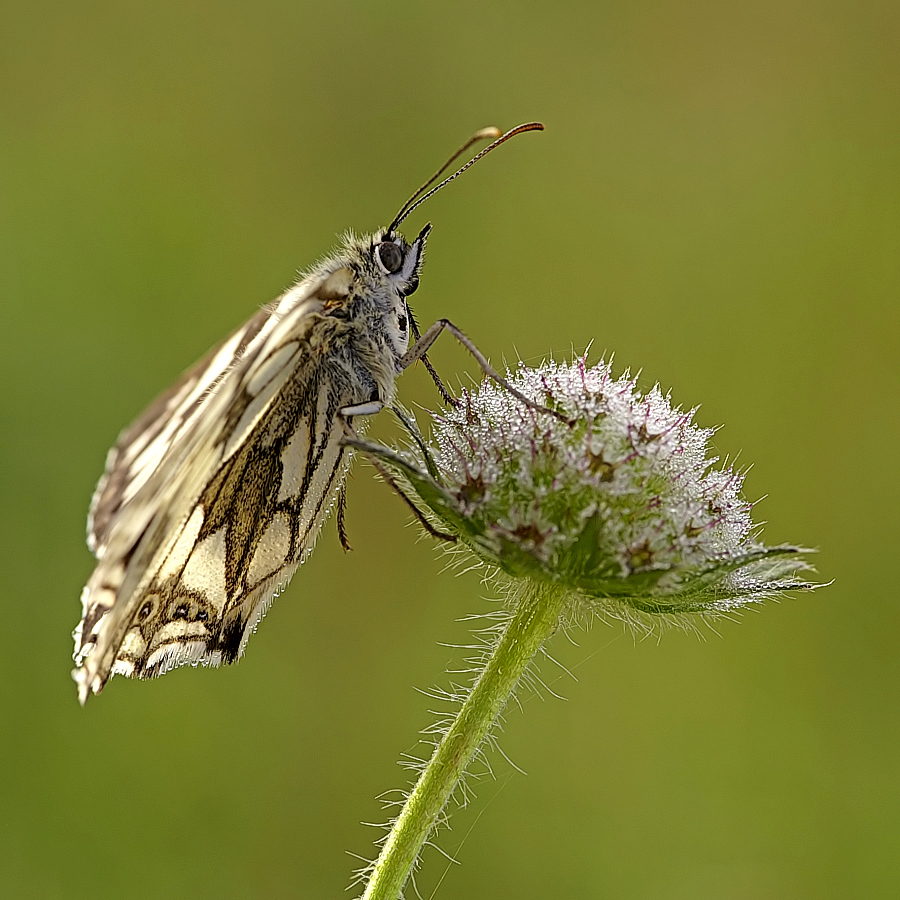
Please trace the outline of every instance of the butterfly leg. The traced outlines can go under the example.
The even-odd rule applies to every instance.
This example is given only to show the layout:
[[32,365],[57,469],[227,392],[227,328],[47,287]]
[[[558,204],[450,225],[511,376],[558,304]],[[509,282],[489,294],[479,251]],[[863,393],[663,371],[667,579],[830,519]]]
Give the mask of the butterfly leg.
[[460,329],[447,319],[440,319],[427,329],[424,333],[400,360],[400,366],[404,369],[425,355],[440,334],[445,330],[454,336],[473,356],[487,376],[502,386],[517,399],[528,407],[536,411],[549,414],[569,425],[574,424],[568,417],[558,411],[546,407],[531,400],[515,388],[494,369],[475,345]]
[[398,403],[390,408],[410,437],[417,445],[424,461],[429,475],[436,481],[441,482],[440,474],[424,438],[419,430],[414,417],[408,415]]
[[390,472],[374,454],[366,451],[366,442],[362,441],[350,422],[341,414],[341,421],[345,434],[352,444],[366,454],[373,466],[385,482],[397,493],[410,509],[423,527],[432,537],[451,543],[455,543],[457,539],[454,535],[447,534],[436,529],[422,513],[416,505],[406,494],[398,484]]
[[[442,399],[446,405],[451,407],[458,406],[459,402],[446,388],[437,372],[425,353],[423,353],[420,358],[424,364],[440,394]],[[410,312],[410,323],[412,331],[417,343],[421,341],[421,335],[415,319]]]
[[341,485],[338,497],[337,514],[337,525],[339,540],[345,552],[350,552],[352,548],[349,542],[346,532],[345,518],[346,510],[346,483]]
[[372,400],[367,402],[353,406],[344,407],[339,412],[342,417],[347,418],[358,415],[375,415],[384,408],[384,404],[379,400]]
[[[383,403],[379,400],[372,400],[365,403],[345,407],[338,411],[345,433],[348,428],[353,428],[349,424],[350,417],[357,415],[375,415],[383,409]],[[346,531],[346,483],[342,483],[338,497],[337,512],[337,527],[339,540],[344,551],[349,553],[352,549]]]

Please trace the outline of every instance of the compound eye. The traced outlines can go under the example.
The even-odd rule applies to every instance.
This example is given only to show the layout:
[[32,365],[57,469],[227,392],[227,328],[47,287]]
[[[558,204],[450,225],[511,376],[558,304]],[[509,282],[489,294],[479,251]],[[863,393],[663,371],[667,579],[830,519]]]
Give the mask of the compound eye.
[[403,256],[399,247],[394,243],[390,241],[383,241],[377,245],[376,250],[377,259],[381,266],[387,274],[394,274],[401,270],[403,262]]

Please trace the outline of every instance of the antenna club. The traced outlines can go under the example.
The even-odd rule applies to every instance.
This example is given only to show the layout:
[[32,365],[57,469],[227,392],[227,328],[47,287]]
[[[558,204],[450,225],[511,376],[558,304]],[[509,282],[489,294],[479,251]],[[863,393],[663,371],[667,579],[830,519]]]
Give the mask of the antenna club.
[[471,142],[483,140],[492,140],[500,137],[502,133],[500,129],[494,126],[489,126],[480,130],[473,135]]

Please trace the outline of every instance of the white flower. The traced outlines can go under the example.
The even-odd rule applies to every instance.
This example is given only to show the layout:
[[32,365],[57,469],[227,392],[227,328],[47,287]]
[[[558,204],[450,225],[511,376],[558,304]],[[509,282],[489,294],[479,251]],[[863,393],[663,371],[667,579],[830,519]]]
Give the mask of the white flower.
[[795,576],[808,567],[793,546],[766,547],[757,540],[749,503],[741,497],[742,476],[731,467],[715,468],[718,459],[707,455],[712,430],[693,425],[693,412],[674,408],[657,387],[642,396],[629,375],[613,379],[609,362],[589,368],[581,358],[566,366],[550,362],[534,370],[521,365],[508,381],[531,401],[561,412],[571,423],[527,407],[494,381],[486,380],[473,392],[464,393],[459,406],[436,418],[434,447],[419,441],[415,465],[392,454],[390,459],[428,513],[482,559],[514,578],[557,584],[597,609],[631,618],[633,613],[723,613],[787,590],[812,587]]

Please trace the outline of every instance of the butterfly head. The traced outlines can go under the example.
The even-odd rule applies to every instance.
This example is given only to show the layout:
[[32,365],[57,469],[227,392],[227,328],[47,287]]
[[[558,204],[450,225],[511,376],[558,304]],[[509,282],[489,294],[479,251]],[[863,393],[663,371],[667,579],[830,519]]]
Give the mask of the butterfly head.
[[373,235],[364,248],[360,247],[361,255],[365,261],[362,267],[367,285],[363,292],[375,302],[381,324],[377,330],[382,334],[397,362],[406,352],[410,343],[410,332],[416,328],[406,299],[418,288],[421,271],[424,260],[424,247],[432,225],[426,224],[412,242],[396,230],[383,230]]
[[[410,341],[410,330],[417,339],[418,332],[406,299],[418,288],[426,241],[431,228],[430,223],[425,225],[413,241],[409,241],[397,230],[414,210],[490,152],[514,136],[525,132],[544,129],[540,123],[526,123],[501,135],[498,129],[492,127],[479,130],[452,155],[448,161],[406,201],[388,226],[372,238],[368,247],[355,245],[365,260],[364,268],[366,285],[362,292],[380,308],[384,329],[394,354],[398,372],[401,366],[400,359],[406,354]],[[487,139],[493,139],[491,143],[448,177],[435,184],[456,159],[475,143]],[[347,244],[347,249],[353,252],[353,238]]]
[[399,232],[386,230],[372,243],[372,258],[377,268],[403,297],[408,297],[417,289],[424,256],[425,243],[432,226],[428,222],[422,229],[414,241],[410,242]]

